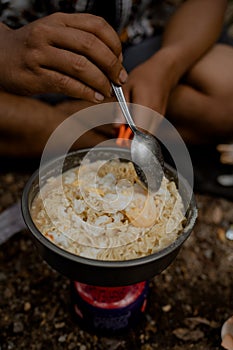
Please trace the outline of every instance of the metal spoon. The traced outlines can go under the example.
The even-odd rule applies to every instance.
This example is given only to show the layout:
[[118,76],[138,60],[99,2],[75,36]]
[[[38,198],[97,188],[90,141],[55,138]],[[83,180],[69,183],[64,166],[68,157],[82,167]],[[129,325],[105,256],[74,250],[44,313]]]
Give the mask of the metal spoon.
[[134,135],[131,144],[131,155],[135,170],[139,178],[146,188],[148,188],[155,193],[160,187],[162,179],[164,175],[164,162],[162,153],[161,148],[157,140],[153,135],[144,133],[137,128],[133,120],[129,110],[121,87],[117,86],[112,83],[112,87],[116,96],[123,114],[126,120]]

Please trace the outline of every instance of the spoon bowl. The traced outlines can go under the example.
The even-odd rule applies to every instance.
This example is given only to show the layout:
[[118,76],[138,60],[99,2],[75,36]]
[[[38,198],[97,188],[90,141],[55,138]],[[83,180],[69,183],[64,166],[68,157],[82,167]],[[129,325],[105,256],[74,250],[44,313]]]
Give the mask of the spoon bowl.
[[138,130],[134,134],[134,136],[131,145],[131,155],[135,170],[139,178],[145,187],[155,193],[160,187],[164,174],[164,162],[162,154],[161,149],[156,139],[153,135],[144,133]]
[[145,187],[155,193],[160,187],[164,173],[164,161],[162,153],[161,148],[155,136],[151,135],[151,134],[140,131],[135,124],[129,110],[121,87],[114,84],[112,84],[113,89],[123,114],[126,120],[134,135],[131,144],[131,155],[135,170],[140,180]]

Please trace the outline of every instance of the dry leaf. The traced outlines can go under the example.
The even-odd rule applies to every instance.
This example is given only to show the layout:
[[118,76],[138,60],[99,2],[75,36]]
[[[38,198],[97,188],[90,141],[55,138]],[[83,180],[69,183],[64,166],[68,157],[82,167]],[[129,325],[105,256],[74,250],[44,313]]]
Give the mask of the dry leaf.
[[186,318],[184,321],[185,324],[189,326],[193,329],[194,328],[199,324],[203,324],[211,327],[212,328],[218,328],[219,326],[220,325],[216,322],[212,320],[211,321],[205,318],[199,317],[189,317],[191,318]]
[[195,330],[191,330],[187,328],[178,328],[174,330],[173,333],[176,337],[184,341],[197,341],[203,338],[204,337],[204,333],[200,330],[199,329]]

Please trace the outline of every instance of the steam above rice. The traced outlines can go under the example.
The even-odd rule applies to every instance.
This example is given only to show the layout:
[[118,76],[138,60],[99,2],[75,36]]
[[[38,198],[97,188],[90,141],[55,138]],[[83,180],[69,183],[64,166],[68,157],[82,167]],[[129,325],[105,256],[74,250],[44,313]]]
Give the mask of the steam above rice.
[[100,160],[91,163],[85,162],[79,167],[73,168],[55,178],[50,178],[41,190],[40,194],[33,201],[31,211],[33,221],[42,234],[61,248],[80,256],[102,260],[125,260],[139,258],[161,250],[176,240],[183,227],[185,220],[183,203],[178,191],[174,182],[164,177],[160,189],[155,193],[150,193],[141,186],[132,163],[115,159],[107,162]]

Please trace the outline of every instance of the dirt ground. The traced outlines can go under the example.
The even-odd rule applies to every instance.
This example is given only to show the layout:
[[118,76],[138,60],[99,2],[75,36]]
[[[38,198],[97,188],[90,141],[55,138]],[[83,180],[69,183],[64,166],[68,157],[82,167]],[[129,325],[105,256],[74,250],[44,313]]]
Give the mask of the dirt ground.
[[[224,321],[233,314],[233,241],[228,240],[225,234],[233,221],[233,202],[219,197],[195,193],[199,214],[194,230],[190,237],[185,243],[174,262],[161,274],[151,279],[148,304],[144,318],[137,326],[124,335],[115,337],[108,337],[90,333],[84,330],[72,319],[70,311],[70,281],[52,269],[42,260],[34,246],[30,233],[26,230],[21,231],[0,247],[0,350],[6,350],[15,349],[19,350],[78,349],[105,350],[137,349],[146,350],[156,349],[171,350],[213,350],[221,349],[221,327]],[[25,183],[31,171],[22,173],[15,169],[5,169],[0,176],[0,211],[17,201],[20,197]]]

